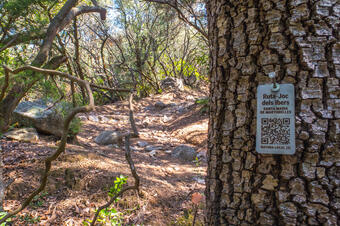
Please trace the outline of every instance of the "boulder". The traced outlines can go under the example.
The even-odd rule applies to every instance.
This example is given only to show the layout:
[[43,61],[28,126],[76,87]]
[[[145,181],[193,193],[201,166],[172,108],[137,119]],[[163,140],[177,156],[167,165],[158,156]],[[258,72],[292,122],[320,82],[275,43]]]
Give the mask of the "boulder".
[[189,146],[185,145],[179,145],[181,146],[177,146],[172,152],[172,156],[186,161],[192,161],[196,159],[197,154],[195,149]]
[[[55,135],[61,137],[63,133],[64,118],[71,109],[71,106],[66,103],[60,103],[50,108],[48,102],[41,100],[35,101],[26,101],[19,103],[13,114],[13,120],[21,125],[35,127],[38,131],[43,133]],[[71,122],[69,134],[74,135],[79,132],[80,126],[80,122],[79,118],[75,117],[75,119]]]
[[95,142],[98,144],[103,145],[116,144],[122,142],[122,136],[120,132],[116,131],[104,131],[100,133],[100,135],[95,138]]
[[19,129],[14,129],[4,134],[4,136],[8,138],[17,140],[27,142],[34,142],[38,141],[39,137],[37,132],[36,129],[32,128],[21,128]]
[[166,77],[165,79],[161,81],[161,85],[160,83],[162,89],[164,90],[168,90],[177,89],[183,91],[184,89],[183,80],[176,78],[170,77]]

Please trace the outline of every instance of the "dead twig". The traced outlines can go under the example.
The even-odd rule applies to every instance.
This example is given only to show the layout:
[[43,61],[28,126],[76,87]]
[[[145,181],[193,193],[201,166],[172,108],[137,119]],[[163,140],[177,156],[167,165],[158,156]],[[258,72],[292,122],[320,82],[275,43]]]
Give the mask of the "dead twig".
[[132,137],[139,137],[139,133],[136,126],[133,114],[133,98],[134,94],[132,91],[129,98],[129,118],[130,122],[133,132]]

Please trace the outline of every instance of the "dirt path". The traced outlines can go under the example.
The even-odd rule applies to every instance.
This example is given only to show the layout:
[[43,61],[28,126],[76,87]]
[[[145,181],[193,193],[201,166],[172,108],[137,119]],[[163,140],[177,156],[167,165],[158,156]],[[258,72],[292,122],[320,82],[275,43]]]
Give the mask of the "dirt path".
[[[191,91],[188,92],[167,93],[143,99],[135,103],[135,115],[136,123],[140,133],[140,138],[131,140],[132,156],[141,180],[142,196],[138,197],[134,192],[126,193],[115,207],[123,213],[124,224],[165,225],[182,225],[192,208],[191,195],[196,192],[203,193],[206,163],[204,158],[206,149],[208,116],[201,113],[201,105],[195,104],[195,100],[204,95]],[[77,135],[77,143],[67,145],[67,151],[54,163],[46,191],[18,216],[15,225],[31,224],[36,225],[81,225],[82,221],[91,217],[95,208],[103,204],[108,200],[107,191],[113,184],[114,178],[120,175],[129,176],[128,183],[133,183],[131,175],[122,150],[114,145],[100,146],[94,142],[94,138],[103,130],[114,130],[125,132],[130,130],[127,101],[114,104],[97,107],[95,111],[81,116],[83,124],[81,132]],[[52,137],[42,135],[37,143],[23,143],[4,139],[0,140],[0,144],[4,153],[4,168],[6,180],[14,180],[7,191],[5,205],[5,209],[13,209],[32,189],[38,185],[38,177],[43,165],[42,160],[54,151],[56,146],[56,140]],[[182,144],[192,146],[198,151],[201,161],[197,162],[188,162],[172,157],[171,153],[174,148]],[[138,147],[137,142],[147,142],[147,147]],[[148,147],[156,147],[154,151],[147,151]],[[160,101],[166,105],[161,107]]]

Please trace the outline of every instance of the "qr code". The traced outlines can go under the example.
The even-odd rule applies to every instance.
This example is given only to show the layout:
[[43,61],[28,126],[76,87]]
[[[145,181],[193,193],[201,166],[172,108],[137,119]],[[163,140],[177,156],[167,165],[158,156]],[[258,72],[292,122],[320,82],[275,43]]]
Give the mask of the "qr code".
[[290,118],[262,118],[261,121],[261,144],[269,144],[288,145],[290,142]]

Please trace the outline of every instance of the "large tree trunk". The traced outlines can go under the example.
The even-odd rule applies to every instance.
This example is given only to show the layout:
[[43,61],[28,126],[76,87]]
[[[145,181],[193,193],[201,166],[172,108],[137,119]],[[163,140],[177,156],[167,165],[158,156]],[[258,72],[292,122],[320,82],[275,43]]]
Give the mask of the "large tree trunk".
[[[339,26],[340,4],[335,0],[310,1],[306,0],[243,1],[237,0],[214,0],[207,3],[209,23],[209,38],[211,46],[211,89],[209,141],[208,148],[208,171],[206,192],[207,200],[207,225],[322,225],[339,225],[340,219],[340,92],[339,84],[340,76],[340,57]],[[267,75],[272,71],[276,71],[280,83],[291,83],[295,86],[296,150],[295,155],[282,155],[260,154],[255,151],[256,123],[256,93],[258,84],[271,83]]]

